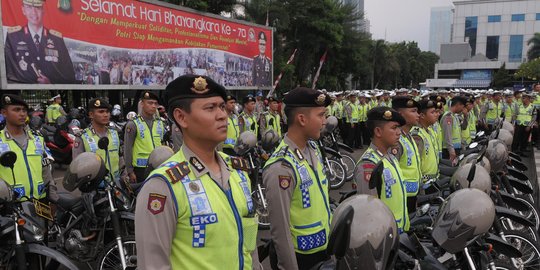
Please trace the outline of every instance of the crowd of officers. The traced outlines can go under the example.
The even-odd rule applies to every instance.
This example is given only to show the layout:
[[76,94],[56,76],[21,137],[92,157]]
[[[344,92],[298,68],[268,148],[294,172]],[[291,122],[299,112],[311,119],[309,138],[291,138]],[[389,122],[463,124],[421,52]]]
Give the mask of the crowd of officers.
[[[531,131],[535,131],[534,138],[538,139],[537,111],[540,107],[540,85],[535,85],[533,94],[522,91],[434,91],[421,95],[419,91],[402,89],[394,91],[350,91],[334,93],[299,87],[287,92],[282,101],[272,96],[263,101],[262,92],[242,99],[242,113],[238,114],[236,100],[225,88],[206,76],[184,75],[171,82],[165,89],[165,97],[162,101],[173,124],[171,128],[182,134],[182,144],[177,146],[174,155],[148,176],[144,172],[151,152],[163,142],[165,123],[155,115],[160,99],[152,92],[142,92],[140,113],[125,126],[123,159],[120,154],[121,143],[118,133],[109,127],[111,105],[104,98],[96,98],[89,101],[88,112],[91,123],[75,141],[74,158],[83,152],[94,152],[102,158],[112,179],[119,180],[124,165],[126,180],[143,183],[138,193],[135,217],[138,263],[140,269],[261,269],[257,254],[257,215],[252,197],[248,162],[234,153],[234,145],[243,131],[250,131],[259,137],[270,129],[282,139],[264,165],[263,178],[269,209],[270,229],[275,255],[271,262],[273,269],[309,269],[318,263],[329,259],[326,253],[332,216],[329,203],[328,186],[321,153],[316,143],[329,115],[338,118],[341,137],[352,147],[369,146],[357,163],[353,186],[358,192],[378,197],[392,210],[400,232],[410,229],[408,213],[415,210],[415,199],[421,192],[422,183],[439,177],[439,164],[446,160],[455,165],[460,151],[468,145],[479,129],[488,131],[503,117],[515,125],[516,131],[513,149],[525,156]],[[41,136],[27,128],[27,103],[17,95],[6,94],[1,97],[2,111],[7,126],[0,132],[0,152],[13,151],[18,155],[13,177],[10,168],[0,167],[0,177],[12,185],[19,195],[54,202],[55,184],[45,161],[48,151]],[[46,118],[52,122],[63,113],[58,99],[48,110]],[[369,181],[374,168],[382,162],[383,168],[380,182]],[[101,137],[109,138],[108,155],[96,145]]]

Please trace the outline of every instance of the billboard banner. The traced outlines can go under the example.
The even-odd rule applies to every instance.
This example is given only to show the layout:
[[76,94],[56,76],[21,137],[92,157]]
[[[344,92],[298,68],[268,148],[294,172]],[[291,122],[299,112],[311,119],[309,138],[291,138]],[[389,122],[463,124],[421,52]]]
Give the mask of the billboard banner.
[[31,85],[35,88],[51,89],[51,87],[70,89],[100,88],[105,89],[133,89],[162,88],[176,77],[185,74],[207,75],[230,89],[270,88],[272,79],[272,28],[223,18],[216,15],[175,8],[171,5],[128,0],[1,0],[5,68],[2,67],[3,87],[9,89]]

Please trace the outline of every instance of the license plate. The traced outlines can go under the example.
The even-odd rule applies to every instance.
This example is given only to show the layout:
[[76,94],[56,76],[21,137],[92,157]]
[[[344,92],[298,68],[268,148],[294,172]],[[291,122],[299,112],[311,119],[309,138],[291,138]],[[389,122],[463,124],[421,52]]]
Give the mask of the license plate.
[[38,216],[42,217],[51,221],[53,221],[53,211],[50,205],[51,204],[46,204],[35,199],[33,199],[33,201],[36,213]]

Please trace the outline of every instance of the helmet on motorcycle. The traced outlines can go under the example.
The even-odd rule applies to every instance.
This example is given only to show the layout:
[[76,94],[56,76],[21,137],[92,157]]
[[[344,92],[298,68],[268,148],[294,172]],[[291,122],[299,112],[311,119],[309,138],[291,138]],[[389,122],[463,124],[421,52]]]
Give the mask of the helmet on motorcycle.
[[128,120],[132,120],[135,119],[135,118],[137,115],[135,112],[131,111],[126,115],[126,119]]
[[12,189],[10,185],[4,180],[0,178],[0,202],[11,202],[14,198],[14,194]]
[[39,130],[41,127],[43,123],[43,119],[41,117],[37,116],[32,116],[30,119],[29,123],[29,127],[33,130]]
[[[462,166],[468,163],[471,163],[477,160],[479,156],[479,154],[477,153],[473,153],[464,157],[462,161],[460,162],[460,166]],[[485,168],[487,172],[490,172],[491,170],[491,166],[489,161],[485,156],[481,158],[483,159],[476,164],[478,164]]]
[[[336,231],[345,216],[352,209],[353,212],[352,221],[348,226],[350,226],[350,235],[347,249],[343,258],[345,262],[341,264],[346,269],[392,269],[397,257],[399,245],[399,236],[396,223],[393,214],[385,204],[380,200],[372,196],[366,195],[354,195],[339,205],[335,211],[331,226],[331,236],[330,242],[334,243],[333,235],[339,235]],[[342,245],[347,243],[335,243],[335,245]]]
[[113,109],[121,110],[121,106],[119,104],[115,104],[113,107]]
[[236,153],[241,156],[245,154],[249,149],[255,147],[257,143],[257,139],[254,133],[250,131],[245,131],[240,134],[240,135],[234,147],[235,154]]
[[72,108],[69,113],[70,118],[73,119],[78,119],[79,117],[80,112],[79,109],[76,108]]
[[329,134],[334,131],[338,124],[338,121],[336,117],[334,116],[329,116],[327,119],[326,125],[321,133],[321,135],[324,135]]
[[155,169],[157,168],[163,163],[167,160],[173,155],[174,155],[174,152],[170,147],[166,146],[157,146],[151,153],[148,159],[148,165],[151,169]]
[[502,127],[500,128],[508,131],[512,134],[513,137],[515,131],[514,130],[514,126],[510,123],[506,121],[504,121]]
[[88,192],[96,189],[100,183],[105,178],[107,171],[103,161],[99,155],[91,152],[84,152],[77,156],[70,165],[63,179],[63,185],[65,189],[71,192],[78,188],[83,192]]
[[499,140],[495,139],[489,141],[488,144],[485,155],[488,160],[490,161],[491,167],[495,172],[501,172],[506,168],[506,164],[508,159],[508,152],[505,144]]
[[61,116],[56,119],[56,124],[58,128],[63,129],[67,128],[68,122],[68,121],[67,117],[63,116]]
[[507,149],[511,149],[513,138],[513,136],[510,131],[509,131],[505,129],[500,129],[498,135],[497,139],[498,139],[504,142],[507,147]]
[[261,136],[261,147],[266,151],[271,151],[277,144],[280,140],[281,139],[278,135],[275,130],[269,129]]
[[[459,167],[453,175],[450,183],[452,188],[456,190],[464,188],[473,188],[478,189],[488,194],[491,190],[491,179],[488,171],[483,167],[479,164],[473,163],[468,163]],[[469,182],[468,176],[470,176],[474,178]],[[474,169],[474,175],[472,175],[470,171]]]
[[449,196],[447,200],[442,206],[433,228],[432,236],[436,243],[449,253],[455,253],[461,251],[478,235],[486,233],[492,226],[495,216],[495,207],[490,197],[486,194],[476,189],[470,189],[466,188],[455,192]]

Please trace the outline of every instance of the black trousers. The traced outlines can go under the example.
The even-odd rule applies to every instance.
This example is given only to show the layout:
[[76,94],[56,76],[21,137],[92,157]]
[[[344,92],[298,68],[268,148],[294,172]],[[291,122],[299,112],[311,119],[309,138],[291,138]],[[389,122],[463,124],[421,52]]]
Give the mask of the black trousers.
[[531,131],[530,128],[527,132],[527,126],[519,125],[515,125],[515,130],[514,137],[512,145],[512,151],[517,152],[525,152],[528,144],[528,139],[530,135]]
[[[325,250],[312,254],[304,254],[296,253],[296,257],[298,265],[298,270],[309,270],[319,263],[328,260],[330,257],[326,254],[326,250]],[[272,270],[277,270],[278,268],[277,263],[278,265],[278,260],[277,255],[275,251],[275,247],[272,246],[269,257],[270,257],[270,262]]]
[[369,146],[371,142],[371,135],[369,131],[367,129],[366,122],[359,122],[359,132],[362,139],[363,145],[365,145]]
[[338,124],[340,131],[340,135],[343,141],[345,142],[347,138],[347,124],[344,119],[340,119],[338,120]]
[[349,123],[347,124],[348,128],[347,141],[346,143],[350,148],[362,146],[359,144],[358,143],[359,138],[360,140],[359,127],[358,123],[354,124],[354,126],[353,128],[353,124]]
[[134,167],[134,172],[136,176],[137,180],[137,183],[140,183],[144,181],[148,175],[147,176],[147,171],[145,167]]

